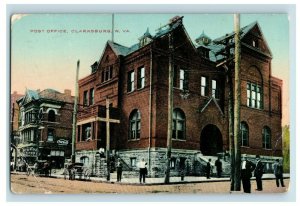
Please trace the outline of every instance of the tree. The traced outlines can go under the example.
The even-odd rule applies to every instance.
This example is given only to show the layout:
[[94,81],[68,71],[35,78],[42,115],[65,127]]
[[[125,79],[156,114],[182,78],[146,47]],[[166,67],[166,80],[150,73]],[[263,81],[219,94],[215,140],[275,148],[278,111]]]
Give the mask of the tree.
[[282,130],[283,140],[282,138],[283,148],[283,166],[284,172],[290,173],[290,134],[289,125],[285,125]]

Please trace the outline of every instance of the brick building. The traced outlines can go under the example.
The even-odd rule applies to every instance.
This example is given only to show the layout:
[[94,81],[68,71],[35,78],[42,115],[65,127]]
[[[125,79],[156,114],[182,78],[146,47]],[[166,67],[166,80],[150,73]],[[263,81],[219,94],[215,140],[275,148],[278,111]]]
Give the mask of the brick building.
[[11,95],[11,103],[10,107],[11,111],[10,110],[11,118],[11,143],[16,144],[18,143],[19,137],[18,131],[19,113],[19,105],[17,104],[17,100],[23,96],[25,95],[21,94],[18,94],[15,90]]
[[[213,158],[229,150],[228,95],[229,89],[227,81],[229,73],[222,67],[216,67],[219,63],[225,60],[225,54],[230,59],[233,55],[234,41],[232,33],[213,40],[203,33],[193,43],[186,31],[181,18],[174,18],[164,27],[159,29],[156,34],[151,35],[148,29],[139,39],[137,43],[130,47],[123,46],[111,41],[107,42],[100,59],[91,66],[91,74],[79,81],[79,99],[81,106],[77,118],[77,132],[76,155],[77,161],[81,161],[92,167],[94,166],[99,148],[105,148],[106,142],[106,119],[105,110],[106,98],[110,103],[110,130],[112,155],[116,155],[122,159],[127,168],[136,169],[136,163],[143,157],[147,160],[150,175],[159,176],[164,174],[166,160],[168,97],[168,77],[169,65],[173,68],[174,73],[173,80],[173,124],[171,170],[174,174],[184,167],[189,174],[201,174],[201,167],[208,158]],[[258,23],[256,22],[241,28],[241,123],[242,153],[252,155],[260,154],[264,159],[269,170],[274,157],[282,157],[281,134],[281,93],[282,81],[272,76],[271,62],[272,55]],[[226,65],[230,68],[235,67],[233,62]]]
[[10,107],[10,122],[11,120],[10,129],[10,142],[12,146],[11,149],[10,158],[12,169],[16,163],[16,158],[15,160],[16,152],[15,145],[17,145],[18,144],[20,139],[19,136],[18,128],[19,116],[19,105],[17,104],[17,100],[23,96],[23,94],[19,94],[15,91],[11,94]]
[[37,160],[49,160],[56,163],[52,166],[59,168],[63,167],[66,158],[70,158],[71,154],[72,134],[72,117],[74,98],[71,94],[71,90],[65,90],[63,94],[52,89],[46,89],[42,91],[28,90],[27,89],[24,96],[17,100],[20,110],[19,126],[20,142],[17,146],[19,152],[18,157],[23,156],[28,164],[33,164]]

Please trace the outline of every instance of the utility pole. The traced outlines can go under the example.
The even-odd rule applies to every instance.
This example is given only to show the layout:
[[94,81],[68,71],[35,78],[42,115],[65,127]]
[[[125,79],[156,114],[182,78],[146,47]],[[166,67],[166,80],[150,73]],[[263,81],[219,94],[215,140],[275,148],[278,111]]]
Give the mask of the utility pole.
[[173,40],[172,33],[171,31],[168,35],[169,39],[169,75],[168,103],[168,122],[167,141],[167,156],[165,180],[165,183],[169,183],[170,181],[170,161],[171,157],[172,139],[172,125],[173,119],[172,121],[173,115],[173,61],[172,57],[173,53]]
[[241,153],[240,149],[241,145],[240,134],[240,97],[241,93],[240,82],[240,63],[241,57],[240,52],[240,15],[238,14],[234,14],[235,36],[235,69],[234,100],[234,141],[235,163],[235,174],[234,187],[234,191],[240,191],[241,182],[241,178],[240,174],[241,170],[240,168],[241,162]]
[[74,106],[73,115],[72,133],[72,154],[71,159],[72,163],[75,163],[75,150],[76,134],[76,130],[77,118],[76,120],[77,115],[78,93],[78,78],[79,70],[80,60],[78,60],[77,63],[76,77],[75,88]]
[[109,99],[110,98],[106,97],[106,154],[107,170],[107,181],[111,180],[110,179],[110,124],[109,119],[110,121],[109,108]]

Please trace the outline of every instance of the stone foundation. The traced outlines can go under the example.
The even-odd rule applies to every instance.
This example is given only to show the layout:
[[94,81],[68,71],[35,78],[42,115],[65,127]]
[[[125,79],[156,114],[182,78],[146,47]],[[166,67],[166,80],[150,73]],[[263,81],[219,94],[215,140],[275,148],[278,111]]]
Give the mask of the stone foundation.
[[[148,173],[148,177],[164,177],[166,169],[166,148],[152,148],[150,149],[143,149],[121,150],[116,152],[116,156],[121,158],[123,165],[123,174],[127,177],[137,177],[139,173],[138,163],[144,158],[147,163]],[[172,149],[171,160],[170,176],[205,176],[206,165],[209,158],[212,159],[211,163],[213,167],[212,176],[216,175],[216,168],[214,167],[214,163],[217,158],[216,156],[203,156],[199,150],[192,150]],[[89,150],[85,151],[76,152],[76,162],[83,162],[86,167],[90,168],[92,172],[92,176],[103,177],[107,177],[107,169],[106,158],[100,158],[100,154],[95,151]],[[266,156],[261,156],[261,159],[265,166],[265,173],[273,173],[273,166],[276,159],[282,160],[282,157]],[[223,168],[222,176],[230,176],[230,159],[229,157],[225,159],[221,157]],[[255,155],[247,155],[247,159],[255,163]]]

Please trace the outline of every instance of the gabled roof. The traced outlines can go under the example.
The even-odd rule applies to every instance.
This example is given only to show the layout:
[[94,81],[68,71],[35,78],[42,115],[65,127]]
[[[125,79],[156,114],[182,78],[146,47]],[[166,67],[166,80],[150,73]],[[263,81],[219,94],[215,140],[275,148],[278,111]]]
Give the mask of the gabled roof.
[[37,91],[33,90],[29,90],[29,88],[26,92],[26,96],[32,100],[35,100],[39,99],[39,95]]
[[[210,55],[209,53],[210,60],[215,62],[223,59],[224,57],[220,52],[225,49],[224,43],[226,39],[230,39],[229,43],[231,46],[230,53],[233,54],[234,52],[234,36],[235,32],[232,32],[230,33],[215,39],[209,44],[206,47],[210,49]],[[262,30],[261,29],[257,21],[254,22],[240,29],[241,37],[240,35],[241,40],[256,26],[258,27],[260,31]],[[261,36],[263,40],[266,45],[268,52],[270,52],[270,57],[272,57],[272,54],[266,41],[261,31],[261,35]],[[262,51],[257,51],[260,52]]]
[[[137,43],[129,47],[127,47],[125,46],[112,41],[108,40],[105,49],[107,46],[108,45],[109,45],[117,56],[126,56],[136,51],[141,48],[139,44],[140,43]],[[178,28],[182,23],[181,21],[177,21],[177,22],[170,24],[172,23],[165,25],[166,29],[159,29],[157,33],[153,36],[150,33],[148,28],[142,37],[146,36],[151,38],[154,39],[158,39],[162,37],[172,31]],[[183,29],[189,40],[194,49],[196,50],[196,48],[194,44],[192,42],[184,27],[183,28]],[[104,48],[104,50],[100,58],[100,62],[103,57],[105,50]]]
[[[255,25],[258,25],[258,22],[256,21],[240,29],[241,37],[240,35],[241,40],[250,30],[254,28]],[[227,38],[232,38],[234,36],[235,32],[234,31],[230,33],[215,39],[213,41],[217,43],[218,42],[220,42],[226,39]]]
[[125,56],[128,54],[130,49],[127,47],[111,41],[109,41],[111,40],[107,41],[107,44],[113,49],[114,53],[118,56],[120,55]]

